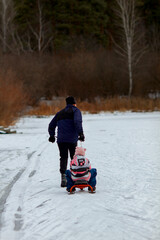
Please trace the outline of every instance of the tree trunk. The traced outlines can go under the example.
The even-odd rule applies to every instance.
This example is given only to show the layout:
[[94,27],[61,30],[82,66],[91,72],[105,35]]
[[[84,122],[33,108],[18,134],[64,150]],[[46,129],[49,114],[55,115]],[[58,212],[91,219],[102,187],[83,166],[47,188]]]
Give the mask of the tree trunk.
[[115,42],[117,49],[118,54],[127,62],[128,78],[129,83],[128,96],[131,97],[133,89],[133,82],[134,78],[133,73],[133,69],[139,61],[143,54],[144,54],[146,47],[142,48],[141,46],[137,46],[141,43],[143,33],[137,32],[138,26],[137,28],[138,22],[138,18],[136,15],[135,8],[136,8],[135,4],[135,0],[115,0],[117,4],[118,7],[114,9],[115,13],[119,20],[117,24],[119,28],[120,35],[123,40],[122,44],[117,43]]

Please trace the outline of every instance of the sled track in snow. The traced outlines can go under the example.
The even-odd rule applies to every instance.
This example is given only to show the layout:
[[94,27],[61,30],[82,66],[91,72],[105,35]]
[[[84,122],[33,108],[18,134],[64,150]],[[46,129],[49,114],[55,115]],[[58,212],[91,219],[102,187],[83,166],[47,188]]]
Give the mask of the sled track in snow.
[[[13,214],[13,218],[14,218],[12,222],[14,223],[14,231],[20,231],[21,228],[23,224],[22,214],[21,213],[23,209],[23,197],[29,181],[31,177],[32,178],[35,175],[39,165],[39,158],[45,149],[46,147],[46,143],[41,143],[38,148],[39,149],[36,153],[36,151],[33,151],[27,154],[28,163],[26,167],[22,168],[14,177],[12,181],[2,190],[4,192],[0,199],[0,233],[3,226],[2,218],[5,218],[5,209],[7,200],[13,190],[14,192],[15,190],[16,188],[17,193],[17,200],[16,198],[17,203],[17,207],[15,209],[14,207],[15,214]],[[24,186],[20,188],[21,190],[19,190],[17,192],[18,187],[16,187],[16,184],[19,184],[22,180],[23,185]],[[23,195],[22,193],[21,189],[22,191],[23,188]]]
[[4,193],[0,199],[0,230],[2,226],[2,221],[1,221],[3,210],[4,212],[4,208],[6,201],[6,200],[8,197],[11,191],[13,186],[18,180],[21,176],[25,170],[25,168],[23,169],[17,174],[16,175],[13,179],[11,183],[6,187],[5,188],[3,191],[4,191]]
[[[7,199],[14,185],[19,179],[23,173],[26,169],[26,168],[27,167],[23,168],[15,175],[13,179],[2,191],[4,192],[0,199],[0,230],[2,226],[2,221],[1,221],[3,210],[4,212],[4,207]],[[27,155],[27,159],[30,160],[32,156],[35,152],[34,150],[33,152],[32,152],[28,154]]]

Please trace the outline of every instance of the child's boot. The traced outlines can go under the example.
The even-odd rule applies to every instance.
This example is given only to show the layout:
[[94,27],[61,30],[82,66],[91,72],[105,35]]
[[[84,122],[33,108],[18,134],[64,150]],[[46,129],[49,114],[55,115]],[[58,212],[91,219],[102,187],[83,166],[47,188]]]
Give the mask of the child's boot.
[[89,193],[95,193],[96,191],[96,187],[92,187],[93,190],[93,192],[89,186],[88,189]]
[[75,187],[71,189],[73,190],[70,192],[70,189],[67,189],[65,190],[71,194],[74,194],[76,190]]

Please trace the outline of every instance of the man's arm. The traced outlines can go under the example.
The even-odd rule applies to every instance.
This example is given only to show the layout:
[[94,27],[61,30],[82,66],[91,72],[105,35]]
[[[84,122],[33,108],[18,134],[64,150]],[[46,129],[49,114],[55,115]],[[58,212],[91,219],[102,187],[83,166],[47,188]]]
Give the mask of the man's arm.
[[53,137],[55,136],[55,129],[57,125],[57,113],[54,118],[53,118],[49,124],[48,131],[50,136]]
[[76,129],[78,133],[79,139],[80,141],[84,141],[85,139],[83,132],[82,121],[82,115],[80,110],[79,109],[76,109],[75,113],[74,111],[74,124]]

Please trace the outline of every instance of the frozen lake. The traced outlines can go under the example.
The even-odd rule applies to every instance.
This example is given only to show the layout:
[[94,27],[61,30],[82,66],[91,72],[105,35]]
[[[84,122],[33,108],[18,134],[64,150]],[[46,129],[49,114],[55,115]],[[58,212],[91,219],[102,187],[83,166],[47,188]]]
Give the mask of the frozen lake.
[[83,124],[86,140],[82,145],[87,148],[86,157],[90,159],[92,167],[97,168],[97,190],[95,194],[90,194],[86,191],[81,191],[77,190],[74,195],[69,195],[64,188],[60,188],[59,157],[57,144],[48,143],[48,134],[47,130],[51,117],[47,118],[22,118],[16,125],[17,134],[0,135],[0,240],[76,240],[86,239],[109,240],[160,240],[160,113],[154,113],[121,113],[89,115],[90,114],[83,115]]

